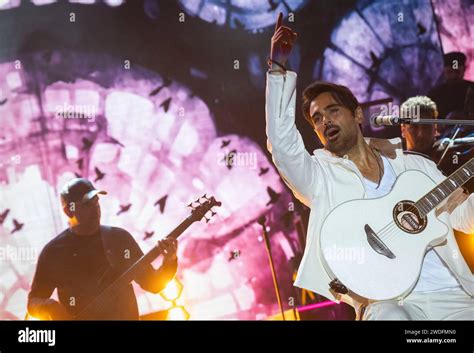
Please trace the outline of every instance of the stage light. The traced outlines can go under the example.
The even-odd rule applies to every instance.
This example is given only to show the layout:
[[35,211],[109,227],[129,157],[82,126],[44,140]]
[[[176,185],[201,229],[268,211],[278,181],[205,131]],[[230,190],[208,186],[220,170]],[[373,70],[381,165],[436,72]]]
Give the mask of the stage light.
[[298,308],[298,311],[301,312],[305,311],[312,310],[324,307],[336,305],[340,304],[340,302],[327,301],[323,301],[325,302],[322,302],[311,304],[304,306]]
[[190,316],[189,312],[181,305],[177,305],[177,301],[180,297],[182,293],[183,287],[182,283],[176,278],[169,282],[165,289],[160,292],[160,295],[167,301],[171,302],[172,306],[168,309],[167,320],[188,320]]
[[124,2],[124,0],[105,0],[105,3],[110,6],[113,7],[121,6]]
[[165,289],[160,292],[160,295],[166,300],[171,302],[175,302],[181,295],[183,287],[182,283],[177,279],[176,278],[169,282],[168,284],[165,288]]
[[289,310],[284,311],[284,315],[285,319],[283,319],[282,313],[278,313],[270,316],[265,319],[265,320],[278,321],[300,321],[300,318],[298,310],[293,309],[289,309]]
[[27,321],[39,321],[44,320],[46,319],[39,318],[32,316],[28,313],[26,313],[24,320]]
[[171,307],[168,311],[167,320],[189,320],[190,316],[190,315],[183,306],[173,306],[175,307]]
[[20,0],[0,0],[0,9],[3,10],[11,9],[20,5]]
[[70,3],[76,3],[86,5],[90,5],[95,4],[95,0],[69,0]]

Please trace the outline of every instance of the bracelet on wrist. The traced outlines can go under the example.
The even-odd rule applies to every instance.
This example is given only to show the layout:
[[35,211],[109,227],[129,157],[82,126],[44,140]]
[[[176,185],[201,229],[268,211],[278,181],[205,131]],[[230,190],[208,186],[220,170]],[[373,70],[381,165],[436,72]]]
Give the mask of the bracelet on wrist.
[[279,62],[273,59],[269,58],[268,61],[268,65],[271,71],[275,69],[272,69],[272,64],[274,64],[280,68],[283,72],[284,73],[286,73],[287,70],[285,66]]

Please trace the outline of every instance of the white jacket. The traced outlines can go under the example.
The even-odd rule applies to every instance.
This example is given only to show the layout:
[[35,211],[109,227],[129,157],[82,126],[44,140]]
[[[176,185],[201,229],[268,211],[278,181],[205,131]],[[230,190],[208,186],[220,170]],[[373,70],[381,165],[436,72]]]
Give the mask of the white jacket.
[[[335,293],[328,285],[333,278],[329,277],[321,263],[319,234],[325,217],[334,207],[348,200],[366,198],[362,175],[353,162],[348,159],[338,157],[324,149],[316,149],[312,156],[306,150],[302,138],[295,125],[296,73],[288,71],[286,75],[267,73],[266,101],[267,145],[276,166],[285,182],[300,201],[311,209],[305,249],[296,280],[295,285],[317,293],[332,300],[341,300],[351,305],[357,310],[361,304],[348,296]],[[474,193],[450,214],[444,212],[438,217],[451,227],[446,242],[434,248],[453,273],[467,293],[474,295],[474,277],[461,254],[453,233],[452,227],[466,233],[474,233]],[[397,138],[389,140],[373,139],[366,138],[366,142],[378,149],[387,157],[393,169],[397,175],[409,169],[419,170],[425,173],[438,183],[446,178],[432,161],[417,155],[407,155],[402,152],[401,139]]]

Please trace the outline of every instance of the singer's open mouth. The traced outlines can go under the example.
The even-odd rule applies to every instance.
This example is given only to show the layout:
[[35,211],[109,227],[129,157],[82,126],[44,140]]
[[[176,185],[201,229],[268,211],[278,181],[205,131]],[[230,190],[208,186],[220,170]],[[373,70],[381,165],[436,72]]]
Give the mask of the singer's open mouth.
[[335,127],[332,127],[327,129],[325,134],[328,140],[332,142],[333,141],[337,139],[339,135],[340,129]]

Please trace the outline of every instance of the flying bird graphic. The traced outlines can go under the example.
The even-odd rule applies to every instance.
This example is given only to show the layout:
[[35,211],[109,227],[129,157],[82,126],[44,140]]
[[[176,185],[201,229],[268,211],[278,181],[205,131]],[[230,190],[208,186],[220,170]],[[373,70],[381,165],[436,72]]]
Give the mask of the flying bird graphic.
[[279,199],[281,195],[281,194],[274,191],[271,187],[267,187],[267,192],[270,198],[271,199],[267,202],[266,206],[268,206],[271,204],[276,204]]
[[11,232],[11,234],[15,233],[15,232],[19,231],[23,228],[24,224],[19,222],[15,219],[13,219],[14,228]]
[[106,174],[101,171],[98,167],[95,167],[94,172],[95,170],[96,177],[94,181],[95,182],[96,182],[103,179]]
[[155,206],[159,205],[160,211],[162,213],[164,213],[164,211],[166,203],[168,196],[169,195],[165,195],[154,203],[154,207]]
[[126,205],[120,205],[120,209],[117,214],[117,216],[123,213],[128,211],[131,208],[132,204],[130,203]]

